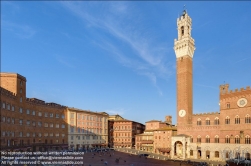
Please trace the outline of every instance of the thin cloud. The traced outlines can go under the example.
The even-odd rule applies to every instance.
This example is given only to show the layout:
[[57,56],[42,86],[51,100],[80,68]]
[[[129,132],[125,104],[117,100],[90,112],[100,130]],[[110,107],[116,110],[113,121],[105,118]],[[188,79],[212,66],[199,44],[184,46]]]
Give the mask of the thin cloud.
[[33,29],[33,28],[28,25],[19,24],[3,20],[2,21],[2,28],[4,29],[12,32],[19,37],[23,39],[29,39],[33,37],[37,32],[37,31]]
[[[127,67],[129,67],[136,71],[137,73],[145,76],[150,79],[157,88],[157,78],[159,77],[165,80],[171,72],[164,64],[166,54],[170,49],[166,48],[168,47],[162,43],[157,45],[154,41],[152,41],[153,36],[149,35],[145,33],[131,22],[135,18],[129,18],[132,15],[130,10],[128,13],[128,8],[126,3],[111,3],[105,4],[108,10],[103,11],[102,18],[89,10],[88,3],[82,3],[62,2],[63,6],[70,10],[74,14],[83,20],[87,25],[100,30],[104,31],[112,37],[120,42],[124,43],[131,48],[132,54],[130,54],[130,58],[122,53],[121,52],[120,48],[114,46],[111,41],[107,41],[106,39],[102,39],[102,36],[100,37],[102,42],[99,43],[95,42],[98,46],[112,53],[117,60],[122,64]],[[148,74],[141,74],[144,73],[152,73],[154,77]],[[125,24],[125,20],[131,23]],[[158,90],[161,95],[163,93],[159,90]]]
[[75,68],[75,66],[70,63],[65,59],[61,56],[56,56],[56,60],[63,65],[70,68]]
[[116,114],[120,115],[124,115],[126,111],[126,110],[122,108],[117,108],[119,109],[109,109],[104,111],[104,112],[108,112],[107,113],[116,115]]

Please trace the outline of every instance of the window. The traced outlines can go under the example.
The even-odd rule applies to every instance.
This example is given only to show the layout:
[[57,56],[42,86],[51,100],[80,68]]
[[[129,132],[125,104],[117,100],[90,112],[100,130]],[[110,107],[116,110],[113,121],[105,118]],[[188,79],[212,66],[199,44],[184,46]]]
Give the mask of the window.
[[251,123],[251,119],[250,115],[247,114],[245,117],[245,123]]
[[210,125],[210,119],[208,117],[206,120],[206,125]]
[[15,107],[13,105],[12,107],[12,111],[15,111]]
[[63,138],[64,136],[65,138],[65,134],[61,134]]
[[193,143],[193,137],[191,137],[190,140],[191,143]]
[[53,133],[50,133],[50,137],[53,137]]
[[22,108],[19,108],[19,112],[22,113],[23,112]]
[[74,119],[74,113],[71,113],[70,116],[71,119]]
[[230,103],[227,103],[227,108],[230,108]]
[[201,119],[198,119],[197,121],[197,125],[201,125]]
[[7,110],[10,110],[10,106],[11,105],[7,104]]
[[29,137],[30,137],[30,133],[26,133],[26,136]]
[[85,120],[85,116],[83,114],[82,116],[82,120]]
[[2,108],[5,109],[5,103],[2,103]]
[[235,144],[240,144],[240,139],[238,135],[235,137]]
[[64,113],[63,115],[62,113],[61,118],[64,119],[65,117]]
[[230,137],[227,135],[225,138],[225,143],[230,143]]
[[181,34],[183,37],[184,33],[184,26],[182,26],[181,29]]
[[22,137],[23,135],[23,133],[21,132],[19,132],[19,137]]
[[197,139],[197,143],[201,143],[201,136],[198,136]]
[[56,124],[56,128],[59,128],[59,124]]
[[65,125],[63,123],[61,127],[64,128],[65,128]]
[[22,87],[23,84],[21,80],[20,79],[20,84]]
[[20,126],[21,125],[23,124],[23,120],[21,118],[19,121]]
[[30,114],[30,110],[28,108],[26,111],[26,114]]
[[219,118],[217,116],[214,121],[215,126],[216,125],[219,125]]
[[7,121],[7,123],[10,123],[10,118],[8,116]]
[[44,123],[44,127],[48,127],[48,123]]
[[15,124],[15,120],[16,119],[12,118],[12,124]]
[[32,123],[32,126],[36,126],[36,122],[34,120]]
[[58,137],[59,137],[59,133],[56,133],[55,136]]
[[230,118],[227,116],[225,120],[225,124],[230,124]]
[[210,143],[210,138],[207,134],[206,139],[206,143]]
[[44,117],[48,117],[48,113],[46,111],[44,114]]
[[[36,137],[36,133],[31,134],[34,136],[32,137]],[[35,142],[35,141],[34,140],[34,142]]]
[[51,122],[50,127],[53,128],[53,123],[52,124]]
[[82,132],[81,131],[80,127],[79,129],[78,127],[78,133]]
[[240,124],[240,119],[238,115],[235,117],[235,124]]
[[27,120],[26,123],[29,127],[30,124],[30,120]]
[[22,93],[22,89],[20,89],[20,93]]
[[53,117],[53,113],[50,113],[50,117]]
[[251,144],[251,140],[249,135],[248,134],[245,138],[245,144]]
[[42,112],[38,112],[38,116],[42,116]]
[[44,133],[44,137],[48,137],[48,133]]
[[6,118],[4,117],[2,117],[2,122],[5,122],[6,120]]
[[74,127],[71,127],[71,132],[74,132]]
[[38,123],[39,128],[40,127],[42,126],[42,122],[40,120]]
[[219,151],[215,151],[215,158],[219,158]]
[[36,113],[33,109],[32,114],[32,115],[36,115]]
[[73,140],[73,136],[71,136],[71,140]]
[[56,118],[59,118],[59,114],[56,114]]
[[20,97],[20,102],[22,102],[22,97]]
[[219,136],[217,134],[215,137],[215,143],[219,143]]
[[42,137],[42,134],[40,133],[38,133],[38,137]]

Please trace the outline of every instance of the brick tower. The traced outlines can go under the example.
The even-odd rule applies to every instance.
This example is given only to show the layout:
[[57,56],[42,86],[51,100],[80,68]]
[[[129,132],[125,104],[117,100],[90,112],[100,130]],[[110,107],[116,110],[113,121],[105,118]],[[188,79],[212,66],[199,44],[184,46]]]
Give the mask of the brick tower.
[[178,33],[178,39],[175,39],[174,44],[174,48],[176,56],[177,74],[177,122],[178,128],[188,126],[192,124],[193,104],[193,96],[192,71],[193,61],[192,63],[195,47],[194,40],[191,36],[191,32],[192,20],[188,15],[186,10],[184,10],[182,15],[177,19]]

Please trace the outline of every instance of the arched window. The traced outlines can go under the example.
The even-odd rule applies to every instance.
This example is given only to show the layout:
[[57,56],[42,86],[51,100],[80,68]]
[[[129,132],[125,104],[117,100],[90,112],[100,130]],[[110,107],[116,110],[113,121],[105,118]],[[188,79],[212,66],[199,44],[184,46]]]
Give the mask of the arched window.
[[210,125],[210,119],[208,118],[206,118],[206,125]]
[[245,117],[245,123],[251,123],[251,118],[249,114],[248,113]]
[[191,135],[190,142],[193,143],[193,137]]
[[237,115],[236,114],[235,120],[235,124],[240,124],[240,117]]
[[217,116],[214,121],[215,126],[216,125],[219,125],[219,118]]
[[230,103],[227,103],[227,108],[230,108]]
[[201,120],[200,117],[197,121],[197,125],[201,125]]
[[251,144],[251,140],[249,135],[248,134],[245,138],[245,144]]
[[219,136],[217,134],[215,137],[215,143],[219,143]]
[[240,138],[237,134],[235,137],[235,144],[240,144]]
[[225,143],[230,143],[230,137],[227,135],[225,138]]
[[181,29],[181,34],[183,37],[184,33],[184,26],[182,26]]
[[227,116],[225,119],[225,124],[230,124],[230,118]]
[[215,151],[215,158],[219,158],[219,151]]
[[201,136],[199,134],[197,137],[197,143],[201,143]]
[[206,143],[210,143],[210,138],[207,134],[206,139]]

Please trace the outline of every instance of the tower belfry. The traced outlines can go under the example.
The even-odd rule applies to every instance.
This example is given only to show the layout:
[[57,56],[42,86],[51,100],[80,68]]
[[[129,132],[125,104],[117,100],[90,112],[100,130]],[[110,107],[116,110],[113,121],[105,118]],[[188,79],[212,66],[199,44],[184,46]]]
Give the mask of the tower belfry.
[[195,48],[194,40],[191,36],[192,24],[192,20],[188,15],[186,10],[184,10],[182,14],[177,20],[178,39],[175,39],[174,44],[174,48],[176,56],[177,74],[177,123],[179,127],[185,126],[189,124],[192,124],[193,104],[193,86],[192,82],[193,64],[192,62]]

